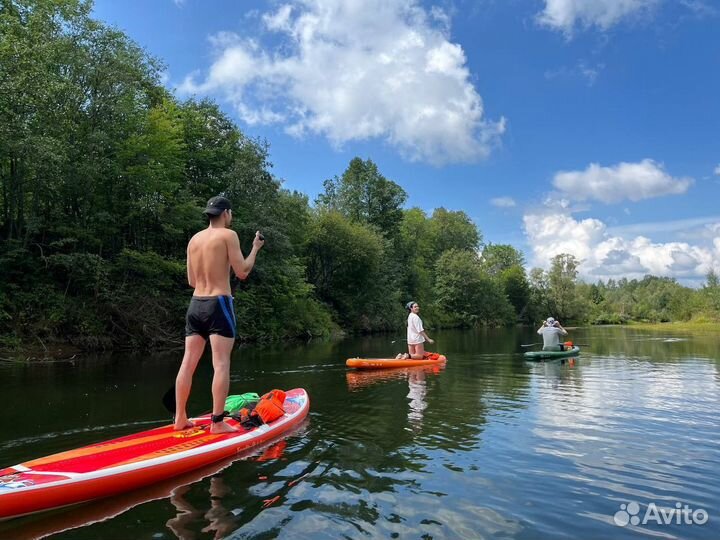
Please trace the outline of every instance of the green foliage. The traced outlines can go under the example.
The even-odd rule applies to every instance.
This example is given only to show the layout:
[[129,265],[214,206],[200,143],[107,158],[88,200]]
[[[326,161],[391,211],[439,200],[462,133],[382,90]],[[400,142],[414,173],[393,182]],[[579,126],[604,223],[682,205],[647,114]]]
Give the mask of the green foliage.
[[583,304],[577,292],[577,281],[579,261],[573,256],[569,254],[559,254],[552,259],[550,269],[547,274],[547,297],[551,311],[555,317],[562,321],[575,320],[583,320]]
[[716,273],[711,270],[706,277],[706,282],[700,292],[701,300],[703,305],[702,308],[704,311],[720,315],[720,279]]
[[447,250],[440,258],[437,263],[436,291],[438,304],[447,320],[467,327],[480,323],[496,325],[514,323],[514,310],[501,289],[497,287],[493,280],[482,271],[480,263],[475,251]]
[[523,321],[527,319],[531,292],[529,283],[524,270],[524,258],[521,252],[509,245],[488,243],[483,249],[480,258],[480,265],[483,271],[495,280],[514,308],[516,319]]
[[523,267],[515,265],[505,269],[499,274],[499,282],[504,293],[513,307],[517,318],[524,321],[530,321],[533,319],[528,319],[528,314],[527,312],[531,294],[530,286],[525,274]]
[[207,224],[201,212],[207,199],[222,192],[233,201],[233,224],[246,254],[256,230],[262,230],[267,242],[246,282],[234,285],[240,339],[281,339],[325,335],[341,328],[361,332],[402,328],[406,314],[402,306],[411,299],[421,303],[427,328],[442,326],[494,325],[539,320],[549,315],[577,322],[677,321],[720,318],[720,282],[713,271],[700,291],[691,290],[670,279],[653,277],[588,285],[578,282],[578,261],[565,253],[552,260],[549,272],[534,268],[526,278],[522,253],[509,246],[489,243],[478,256],[483,237],[466,213],[437,207],[430,216],[418,208],[402,209],[408,196],[401,186],[385,177],[371,159],[353,158],[340,176],[327,181],[314,209],[304,194],[288,191],[272,173],[267,141],[248,138],[212,101],[179,101],[159,84],[160,64],[122,33],[91,18],[92,4],[83,0],[5,0],[0,6],[0,346],[68,341],[85,348],[181,346],[183,321],[191,291],[186,282],[185,251],[189,238]]
[[235,303],[238,325],[238,339],[287,339],[301,336],[306,338],[327,335],[337,328],[327,309],[311,295],[312,286],[305,282],[304,268],[297,259],[291,259],[280,265],[270,267],[266,264],[260,276],[251,274],[248,282],[241,284],[235,294]]
[[463,211],[449,211],[441,207],[434,210],[430,223],[429,234],[433,247],[433,256],[438,258],[446,251],[453,249],[458,250],[477,251],[482,240],[480,233],[475,225]]
[[373,226],[388,238],[396,237],[402,217],[402,207],[407,197],[406,192],[396,183],[385,178],[379,171],[376,164],[369,160],[364,161],[357,157],[352,159],[342,177],[324,181],[325,192],[318,197],[318,206],[331,210],[336,210],[352,221]]
[[351,222],[337,211],[321,210],[312,225],[306,249],[308,264],[308,279],[314,286],[319,298],[331,306],[343,326],[359,330],[369,330],[376,326],[377,321],[373,324],[372,318],[383,317],[383,312],[374,312],[367,309],[369,305],[383,303],[386,281],[382,266],[384,247],[383,237],[372,228],[364,224]]
[[483,249],[481,255],[481,265],[484,271],[493,276],[497,276],[512,268],[518,268],[522,269],[524,265],[524,258],[521,252],[509,245],[488,243]]

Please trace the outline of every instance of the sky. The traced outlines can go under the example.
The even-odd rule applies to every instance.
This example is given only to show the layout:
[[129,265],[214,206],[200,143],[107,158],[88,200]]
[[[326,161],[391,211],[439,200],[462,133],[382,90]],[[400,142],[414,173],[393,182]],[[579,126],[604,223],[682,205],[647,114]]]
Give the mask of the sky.
[[347,0],[254,1],[250,0],[96,0],[93,16],[120,29],[165,64],[164,83],[178,98],[209,97],[217,101],[246,135],[267,139],[274,173],[288,189],[302,191],[313,199],[322,191],[324,179],[340,176],[354,156],[375,161],[384,176],[400,184],[408,194],[407,206],[431,212],[438,207],[465,211],[480,229],[485,243],[510,244],[522,251],[529,267],[548,267],[553,256],[567,252],[579,258],[581,278],[590,281],[658,275],[677,278],[681,283],[700,287],[710,269],[720,273],[720,1],[709,0]]

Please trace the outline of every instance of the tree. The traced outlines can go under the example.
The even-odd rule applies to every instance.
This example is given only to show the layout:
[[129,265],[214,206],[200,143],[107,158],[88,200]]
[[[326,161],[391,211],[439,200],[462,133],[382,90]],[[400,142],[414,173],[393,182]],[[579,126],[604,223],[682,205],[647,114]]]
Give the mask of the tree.
[[341,177],[324,181],[325,192],[318,197],[318,205],[325,208],[336,210],[355,222],[368,224],[374,226],[387,237],[391,238],[397,235],[402,217],[402,206],[405,202],[407,195],[403,188],[394,182],[386,178],[380,173],[376,164],[369,159],[364,161],[356,157],[350,161],[349,165]]
[[716,316],[720,314],[720,279],[716,273],[711,269],[706,276],[706,282],[702,288],[702,292],[708,304],[709,309],[714,312]]
[[437,302],[448,320],[464,325],[470,326],[480,322],[488,324],[507,324],[514,321],[514,311],[503,292],[491,279],[482,272],[477,254],[470,251],[448,250],[438,259],[436,279]]
[[360,326],[360,319],[369,304],[377,299],[378,288],[382,281],[380,265],[383,253],[383,238],[371,228],[360,223],[353,223],[336,211],[321,211],[313,224],[306,249],[308,264],[308,280],[315,288],[320,299],[328,303],[334,310],[344,325],[351,327]]
[[554,312],[553,306],[551,306],[549,298],[549,286],[547,273],[542,268],[533,268],[530,273],[529,283],[530,285],[530,296],[527,314],[528,320],[538,322],[544,319]]
[[433,257],[438,258],[446,251],[452,249],[456,250],[477,251],[482,239],[480,232],[468,216],[462,211],[449,211],[441,207],[434,210],[430,222],[430,228],[429,233],[432,239],[433,247]]
[[500,272],[499,281],[506,296],[514,308],[517,318],[524,319],[527,315],[527,310],[530,299],[530,286],[526,277],[524,270],[521,266],[514,265]]
[[483,269],[491,276],[498,276],[503,272],[513,267],[523,268],[524,264],[524,258],[521,252],[516,249],[512,246],[503,244],[495,244],[489,243],[483,249],[481,255],[481,264]]
[[554,256],[551,262],[551,267],[547,274],[549,289],[549,300],[554,309],[555,317],[561,320],[573,319],[580,316],[582,311],[581,302],[576,289],[576,283],[578,272],[579,261],[571,254],[561,254]]

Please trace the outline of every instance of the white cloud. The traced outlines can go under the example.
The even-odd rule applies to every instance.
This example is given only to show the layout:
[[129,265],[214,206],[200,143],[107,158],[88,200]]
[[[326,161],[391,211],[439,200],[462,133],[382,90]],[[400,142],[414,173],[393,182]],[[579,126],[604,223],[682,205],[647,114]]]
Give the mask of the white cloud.
[[405,158],[439,164],[451,162],[472,162],[487,156],[505,129],[505,118],[492,122],[485,118],[482,98],[474,87],[463,47],[448,40],[448,16],[438,7],[426,12],[417,0],[296,0],[260,17],[265,29],[281,40],[273,49],[254,40],[227,33],[213,37],[216,57],[204,78],[189,75],[180,87],[180,92],[217,94],[231,102],[242,119],[249,124],[280,123],[290,135],[318,134],[327,137],[336,148],[349,141],[379,138],[398,149]]
[[[619,228],[609,229],[606,224],[596,219],[577,220],[568,213],[554,211],[547,213],[532,213],[524,215],[524,229],[534,257],[533,265],[547,268],[553,256],[563,253],[570,253],[582,262],[579,269],[582,277],[591,281],[618,277],[641,278],[646,274],[673,277],[691,284],[701,282],[708,271],[720,269],[720,221],[706,224],[706,238],[697,238],[703,243],[673,242],[654,242],[645,236],[621,236]],[[624,232],[631,232],[631,228],[627,227]]]
[[720,163],[714,170],[714,174],[720,176]]
[[706,228],[715,223],[720,223],[720,216],[707,216],[705,217],[691,218],[654,222],[636,223],[634,224],[609,227],[608,230],[611,234],[626,236],[631,234],[640,235],[650,235],[660,233],[675,232],[680,233],[692,233],[692,236],[707,236]]
[[662,165],[650,159],[646,159],[638,163],[622,163],[609,167],[602,167],[597,164],[591,164],[583,171],[561,171],[555,175],[553,184],[560,192],[562,196],[575,201],[597,200],[609,204],[627,200],[636,201],[665,195],[685,193],[694,180],[687,178],[674,178],[665,172]]
[[681,0],[681,4],[692,12],[699,17],[711,17],[718,16],[720,13],[717,8],[710,5],[706,2],[702,0]]
[[540,23],[553,29],[561,31],[570,37],[576,27],[584,28],[597,27],[602,30],[607,30],[624,19],[631,17],[638,17],[651,11],[661,0],[545,0],[545,9],[537,16]]
[[490,201],[492,205],[497,207],[504,208],[516,207],[516,202],[513,198],[509,197],[497,197],[499,198],[494,198]]
[[579,61],[576,66],[568,67],[564,66],[556,69],[546,70],[544,76],[547,80],[558,79],[584,79],[588,87],[592,87],[596,82],[605,66],[602,62],[593,66],[589,65],[584,61]]

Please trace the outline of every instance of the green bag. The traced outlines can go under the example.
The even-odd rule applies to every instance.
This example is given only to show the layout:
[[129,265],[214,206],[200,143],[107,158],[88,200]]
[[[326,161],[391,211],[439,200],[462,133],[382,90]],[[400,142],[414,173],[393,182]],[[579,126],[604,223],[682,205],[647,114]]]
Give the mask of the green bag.
[[235,413],[252,403],[258,402],[260,398],[257,393],[249,392],[239,395],[231,395],[227,397],[225,404],[225,410],[231,413]]

